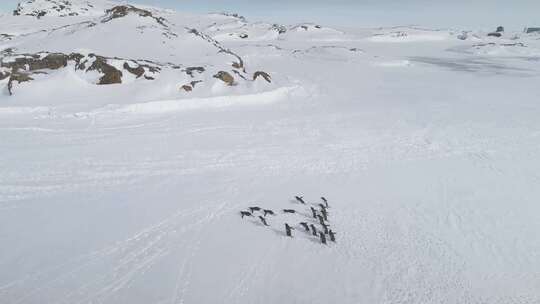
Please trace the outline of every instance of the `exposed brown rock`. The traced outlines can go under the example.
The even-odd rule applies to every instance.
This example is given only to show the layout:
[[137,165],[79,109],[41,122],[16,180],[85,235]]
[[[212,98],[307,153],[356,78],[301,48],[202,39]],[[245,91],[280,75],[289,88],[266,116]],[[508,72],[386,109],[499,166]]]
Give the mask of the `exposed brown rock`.
[[155,17],[150,11],[138,8],[134,6],[130,5],[119,5],[105,11],[107,15],[102,21],[103,23],[108,22],[114,19],[124,17],[131,13],[138,15],[142,17],[149,17],[154,19],[158,23],[163,26],[166,26],[164,18],[160,17]]
[[269,83],[271,83],[271,76],[267,73],[262,71],[258,71],[254,73],[253,77],[253,81],[255,81],[258,77],[262,77]]
[[234,77],[229,73],[224,71],[220,71],[212,77],[219,79],[225,83],[230,86],[234,85]]
[[145,69],[141,66],[139,65],[135,68],[130,67],[130,66],[126,61],[123,66],[123,68],[132,74],[133,74],[138,78],[139,78],[144,75],[145,71]]
[[107,59],[105,57],[93,55],[88,56],[94,56],[96,59],[92,64],[87,70],[88,71],[96,70],[97,71],[104,74],[99,80],[98,85],[118,84],[122,83],[122,76],[123,76],[122,72],[117,69],[111,65],[107,63]]
[[12,73],[9,79],[7,88],[8,88],[9,95],[13,95],[13,83],[15,82],[19,83],[26,82],[33,80],[33,79],[29,74],[25,73],[17,72],[13,72],[15,73]]
[[191,92],[193,89],[193,87],[189,85],[184,85],[180,88],[182,89],[186,92]]

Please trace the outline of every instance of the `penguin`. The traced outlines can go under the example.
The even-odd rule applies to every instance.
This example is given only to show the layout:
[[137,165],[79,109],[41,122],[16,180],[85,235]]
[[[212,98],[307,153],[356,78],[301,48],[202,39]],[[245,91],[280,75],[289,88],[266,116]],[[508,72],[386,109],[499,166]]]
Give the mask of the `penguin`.
[[321,225],[325,225],[324,219],[321,215],[317,215],[317,219],[318,218]]
[[332,242],[336,242],[335,236],[335,232],[331,230],[329,230],[329,235],[330,239]]
[[312,224],[310,225],[313,236],[317,236],[317,231],[316,227]]
[[244,216],[252,217],[253,216],[250,212],[246,211],[240,211],[241,217],[244,218]]
[[265,226],[269,226],[267,222],[266,223],[266,219],[262,216],[259,216],[259,218],[263,224]]
[[317,218],[317,210],[316,212],[315,208],[311,207],[310,206],[313,218]]
[[294,230],[294,228],[293,228],[289,225],[287,224],[289,223],[285,223],[285,226],[286,234],[288,237],[292,237],[292,230]]
[[329,208],[329,205],[327,199],[325,197],[321,197],[321,199],[324,203],[327,208]]
[[293,214],[297,212],[296,211],[292,209],[283,209],[284,214],[285,213],[289,213]]
[[249,208],[252,214],[253,213],[256,211],[261,211],[261,208],[259,207],[249,207]]
[[326,237],[326,236],[323,232],[319,232],[320,239],[322,244],[327,244]]
[[329,230],[328,228],[329,226],[325,224],[322,224],[323,229],[325,234],[329,234]]
[[307,223],[305,222],[301,222],[300,225],[307,231],[305,232],[309,232],[310,230],[310,229]]
[[328,221],[328,213],[326,209],[322,209],[321,211],[323,219],[326,221]]
[[306,204],[304,200],[303,201],[303,197],[299,196],[295,196],[295,199],[302,204]]
[[263,212],[265,217],[268,215],[275,215],[275,214],[272,210],[264,209]]

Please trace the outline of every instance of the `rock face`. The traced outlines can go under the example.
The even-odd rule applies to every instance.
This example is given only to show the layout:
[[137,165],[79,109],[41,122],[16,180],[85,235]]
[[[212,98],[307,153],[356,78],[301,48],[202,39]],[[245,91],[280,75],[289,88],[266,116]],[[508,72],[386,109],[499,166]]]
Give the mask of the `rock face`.
[[93,54],[85,55],[77,53],[66,54],[60,53],[15,54],[3,52],[4,57],[0,57],[0,81],[9,77],[8,86],[8,91],[12,96],[14,84],[34,80],[31,75],[38,74],[46,74],[50,71],[65,68],[71,66],[77,71],[81,71],[86,72],[95,71],[102,74],[95,84],[99,85],[120,84],[122,81],[123,73],[120,68],[115,67],[111,62],[117,62],[116,66],[122,66],[124,70],[135,75],[138,79],[144,77],[145,80],[155,80],[154,76],[160,72],[161,68],[156,64],[152,64],[147,62],[141,63],[135,60],[127,60],[119,58],[110,58]]
[[134,6],[130,5],[119,5],[107,10],[106,11],[106,17],[102,19],[102,23],[105,23],[115,19],[124,17],[130,14],[134,14],[143,17],[147,17],[152,18],[158,23],[163,26],[166,26],[165,22],[166,20],[162,17],[155,17],[150,11],[138,8]]
[[107,63],[106,58],[101,56],[95,56],[95,60],[92,64],[86,71],[97,71],[104,74],[99,80],[98,85],[118,84],[122,83],[122,76],[123,76],[122,72],[117,69],[113,66]]
[[219,79],[229,86],[233,86],[235,81],[233,76],[229,73],[224,71],[220,71],[212,77]]
[[46,16],[68,17],[71,16],[93,16],[102,15],[104,12],[106,7],[112,6],[112,2],[105,0],[28,0],[19,3],[17,7],[13,12],[13,16],[32,16],[39,18]]
[[28,82],[34,79],[29,75],[29,74],[17,71],[17,72],[12,73],[9,79],[7,87],[10,95],[13,95],[13,86],[14,82],[20,83],[24,82]]

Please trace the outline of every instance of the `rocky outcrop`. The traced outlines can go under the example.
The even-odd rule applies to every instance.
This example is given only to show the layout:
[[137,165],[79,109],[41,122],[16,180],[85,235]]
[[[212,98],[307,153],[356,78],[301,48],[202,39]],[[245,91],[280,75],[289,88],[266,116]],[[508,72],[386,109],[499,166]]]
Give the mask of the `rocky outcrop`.
[[122,72],[117,69],[113,66],[107,63],[107,58],[100,56],[95,56],[94,54],[95,59],[91,66],[86,71],[97,71],[103,74],[103,75],[99,80],[97,84],[102,85],[114,84],[118,84],[122,83],[122,76],[123,76]]
[[233,86],[235,84],[235,80],[233,76],[229,73],[224,71],[219,71],[218,73],[213,76],[213,77],[218,79],[222,81],[227,85],[229,86]]
[[9,95],[13,95],[13,86],[14,82],[20,83],[24,82],[28,82],[34,79],[27,73],[16,71],[18,72],[11,73],[7,86]]
[[93,15],[102,15],[104,11],[104,8],[99,9],[99,5],[96,6],[92,1],[76,0],[28,0],[24,1],[21,1],[13,12],[13,16],[32,16],[38,18],[46,16],[53,16],[64,17],[86,15],[84,16]]
[[194,74],[196,71],[199,74],[201,74],[205,72],[205,68],[203,67],[188,67],[183,70],[183,72],[184,72],[191,77],[195,77]]
[[[12,49],[8,52],[5,50],[0,53],[0,81],[9,77],[8,88],[9,93],[13,95],[13,88],[14,84],[33,80],[32,74],[45,74],[52,70],[57,70],[71,66],[77,71],[89,72],[94,71],[98,72],[100,76],[96,83],[97,85],[122,84],[123,70],[133,74],[138,78],[143,78],[146,80],[155,80],[154,76],[160,72],[161,68],[158,63],[147,61],[128,60],[120,58],[113,58],[101,56],[93,54],[85,55],[78,53],[65,54],[61,53],[49,53],[45,52],[33,54],[15,54]],[[171,69],[178,66],[170,64]]]
[[119,5],[107,10],[106,11],[106,17],[102,19],[102,23],[105,23],[115,19],[124,17],[130,14],[134,14],[143,17],[148,17],[153,19],[159,24],[166,27],[165,18],[161,17],[155,17],[150,11],[138,8],[134,6],[130,5]]
[[190,92],[194,89],[197,84],[203,82],[199,80],[197,81],[192,81],[188,84],[184,85],[181,86],[180,89],[186,92]]
[[267,73],[262,71],[258,71],[253,74],[253,81],[257,80],[260,76],[261,77],[266,81],[269,83],[271,83],[271,76]]
[[277,24],[273,24],[272,27],[272,29],[278,32],[278,34],[285,34],[287,32],[287,28],[285,26]]
[[124,69],[130,73],[135,75],[138,79],[139,78],[144,75],[145,71],[145,69],[140,65],[136,65],[138,66],[133,68],[127,63],[129,62],[125,62],[123,66]]

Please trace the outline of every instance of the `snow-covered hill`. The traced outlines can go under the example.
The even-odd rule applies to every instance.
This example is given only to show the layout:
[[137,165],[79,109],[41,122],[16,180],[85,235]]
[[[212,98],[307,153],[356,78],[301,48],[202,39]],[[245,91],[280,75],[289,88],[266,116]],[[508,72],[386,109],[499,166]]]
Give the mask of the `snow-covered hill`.
[[540,303],[540,199],[539,35],[513,32],[494,33],[470,29],[434,29],[415,26],[345,29],[311,23],[277,24],[273,21],[257,22],[233,13],[193,14],[121,2],[101,1],[32,1],[21,3],[18,14],[0,16],[0,304],[97,303],[175,303],[336,303],[343,304],[404,303],[485,304]]
[[13,12],[14,15],[18,15],[31,16],[39,18],[46,16],[50,17],[51,16],[65,17],[70,16],[97,16],[101,15],[108,9],[119,4],[117,2],[106,0],[28,0],[19,3],[17,7]]

